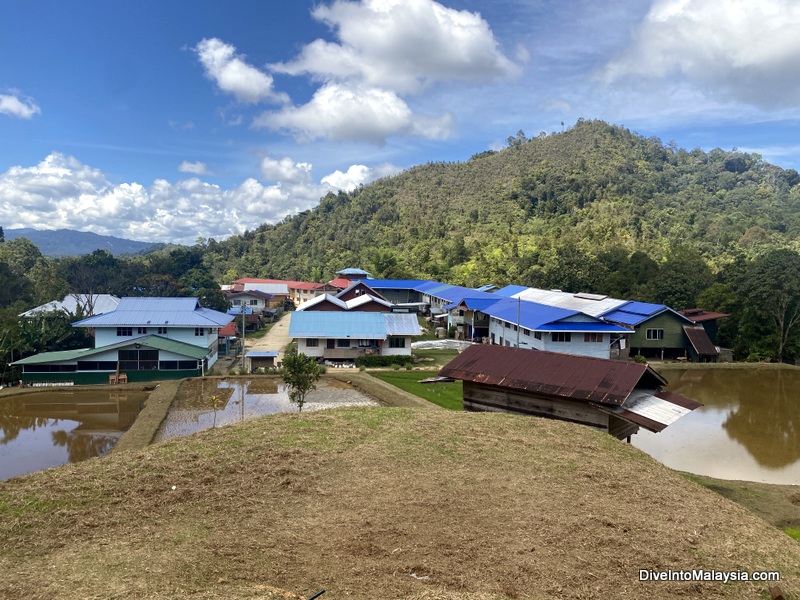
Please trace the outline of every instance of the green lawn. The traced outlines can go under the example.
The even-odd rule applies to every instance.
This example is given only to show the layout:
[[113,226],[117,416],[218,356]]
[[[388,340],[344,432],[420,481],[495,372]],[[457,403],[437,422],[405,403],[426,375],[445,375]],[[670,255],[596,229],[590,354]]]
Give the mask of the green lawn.
[[459,354],[458,350],[436,349],[429,350],[412,350],[412,354],[415,359],[415,366],[425,368],[440,368],[449,362]]
[[410,393],[450,410],[463,410],[462,391],[462,382],[422,384],[418,381],[436,374],[416,371],[380,371],[369,373],[373,376]]

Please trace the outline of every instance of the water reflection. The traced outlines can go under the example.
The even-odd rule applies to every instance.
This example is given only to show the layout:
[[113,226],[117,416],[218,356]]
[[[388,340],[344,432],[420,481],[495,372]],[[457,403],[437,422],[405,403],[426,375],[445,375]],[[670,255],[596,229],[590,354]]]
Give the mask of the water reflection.
[[641,432],[634,437],[633,443],[670,467],[721,478],[795,484],[800,482],[800,369],[788,367],[782,368],[743,367],[734,369],[658,369],[670,383],[668,389],[699,401],[705,405],[658,434]]
[[134,421],[148,396],[147,392],[70,391],[53,390],[26,394],[0,399],[0,480],[69,462],[76,462],[107,454]]
[[[286,412],[298,412],[297,406],[291,403],[285,387],[281,380],[276,378],[259,378],[255,379],[230,379],[221,381],[200,379],[189,380],[183,383],[167,417],[153,440],[160,441],[262,416]],[[369,406],[377,404],[348,385],[334,380],[324,380],[317,383],[317,389],[308,394],[303,411],[310,411],[341,406]]]

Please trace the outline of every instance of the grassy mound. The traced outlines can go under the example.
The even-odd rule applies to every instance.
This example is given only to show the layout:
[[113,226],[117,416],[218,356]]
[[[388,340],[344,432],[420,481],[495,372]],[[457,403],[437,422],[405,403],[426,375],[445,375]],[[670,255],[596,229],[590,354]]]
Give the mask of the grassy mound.
[[742,508],[671,471],[634,448],[582,426],[513,415],[388,408],[370,408],[278,415],[209,431],[170,442],[0,482],[0,597],[53,598],[259,598],[306,597],[325,587],[325,598],[646,598],[769,598],[766,582],[638,582],[639,569],[778,570],[787,599],[800,590],[800,544]]

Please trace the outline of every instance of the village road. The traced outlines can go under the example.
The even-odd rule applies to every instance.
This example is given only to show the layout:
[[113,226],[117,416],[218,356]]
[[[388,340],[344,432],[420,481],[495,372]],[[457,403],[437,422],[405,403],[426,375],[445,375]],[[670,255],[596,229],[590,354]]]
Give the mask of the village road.
[[285,351],[291,340],[288,334],[292,311],[287,311],[277,323],[273,324],[269,331],[263,337],[250,339],[245,336],[245,345],[247,350],[278,351],[278,356],[275,363],[282,362]]

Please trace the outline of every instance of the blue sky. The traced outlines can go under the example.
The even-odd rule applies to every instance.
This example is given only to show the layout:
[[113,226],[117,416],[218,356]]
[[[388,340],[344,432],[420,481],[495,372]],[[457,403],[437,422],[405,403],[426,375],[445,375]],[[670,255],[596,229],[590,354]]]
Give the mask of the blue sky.
[[602,119],[689,149],[733,148],[758,153],[779,167],[800,169],[800,5],[792,0],[618,0],[612,3],[583,0],[386,0],[274,2],[247,0],[226,3],[197,0],[114,2],[95,0],[61,1],[0,2],[0,227],[73,228],[146,241],[192,243],[199,237],[222,238],[315,206],[325,193],[352,187],[427,161],[460,161],[486,149],[502,147],[506,138],[521,129],[529,136],[558,131],[581,118]]

